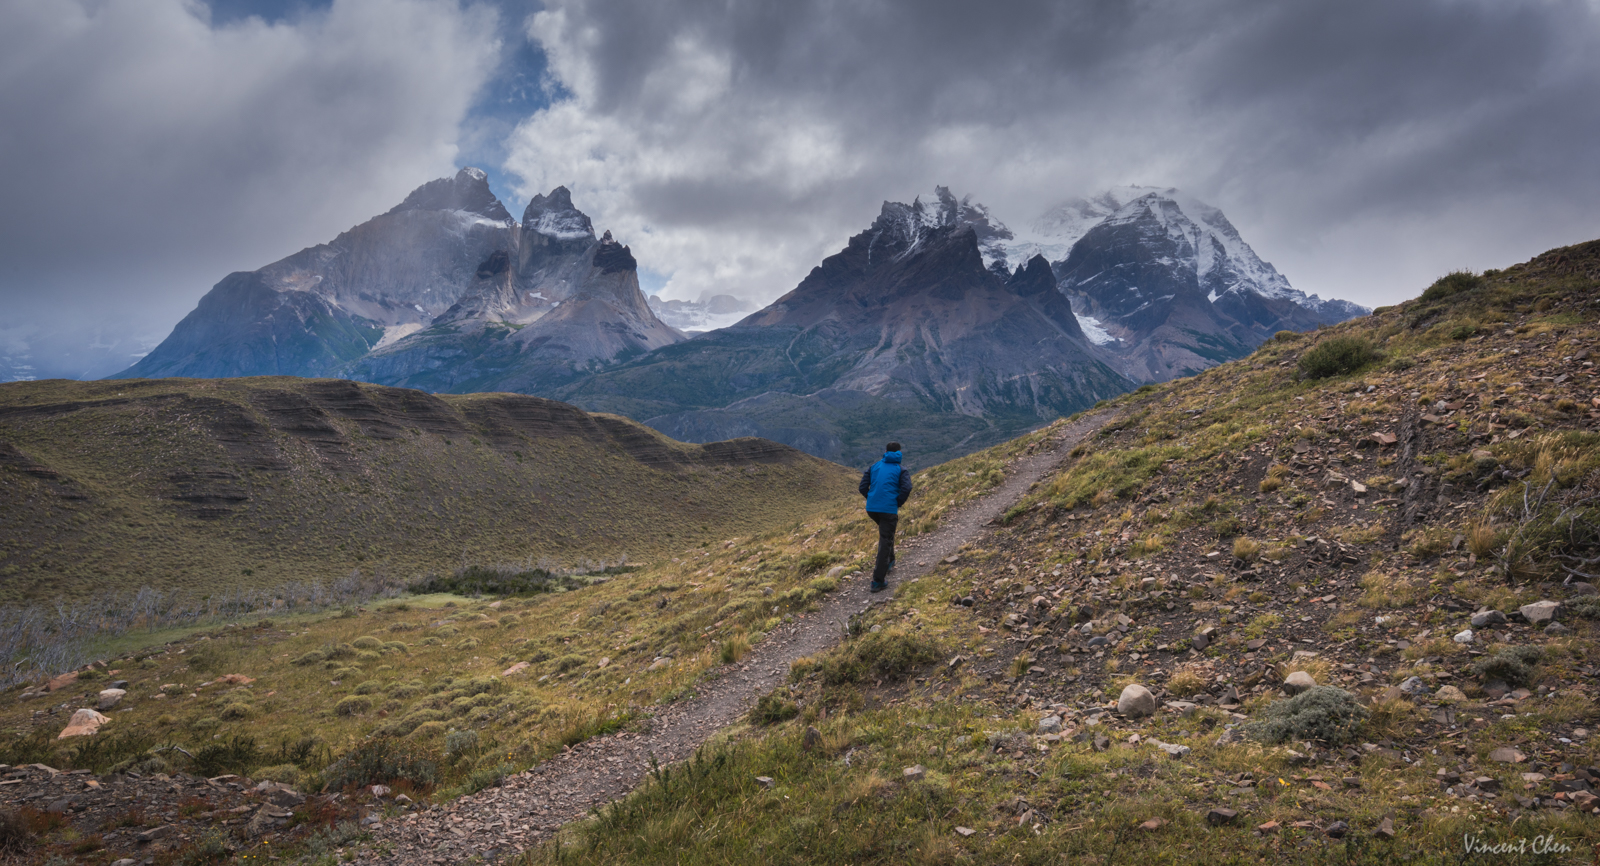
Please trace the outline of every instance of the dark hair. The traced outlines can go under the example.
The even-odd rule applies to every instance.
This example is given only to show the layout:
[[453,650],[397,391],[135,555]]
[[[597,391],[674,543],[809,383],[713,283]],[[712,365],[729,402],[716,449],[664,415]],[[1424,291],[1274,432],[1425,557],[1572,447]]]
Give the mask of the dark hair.
[[900,443],[896,442],[889,442],[886,446],[886,451],[898,452],[902,450]]

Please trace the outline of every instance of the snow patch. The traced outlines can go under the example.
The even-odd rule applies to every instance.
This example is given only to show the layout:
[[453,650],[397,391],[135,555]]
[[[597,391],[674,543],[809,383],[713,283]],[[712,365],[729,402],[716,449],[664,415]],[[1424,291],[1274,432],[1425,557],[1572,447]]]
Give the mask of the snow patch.
[[413,304],[414,309],[416,309],[420,313],[426,314],[424,308],[417,304]]
[[1106,345],[1113,342],[1120,342],[1120,339],[1113,336],[1105,330],[1100,321],[1093,317],[1074,313],[1080,328],[1091,342],[1097,345]]
[[571,240],[595,237],[591,225],[583,214],[575,210],[570,211],[548,212],[541,214],[535,222],[524,227],[543,235],[560,240]]
[[392,344],[415,332],[422,330],[424,326],[422,323],[403,323],[386,327],[382,339],[373,347],[374,351]]

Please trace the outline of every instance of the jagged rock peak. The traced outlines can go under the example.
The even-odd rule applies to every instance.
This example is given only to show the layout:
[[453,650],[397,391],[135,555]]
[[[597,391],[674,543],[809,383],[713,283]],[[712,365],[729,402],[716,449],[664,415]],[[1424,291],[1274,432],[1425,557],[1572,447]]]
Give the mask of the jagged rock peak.
[[918,195],[910,204],[885,201],[874,226],[882,238],[912,246],[928,231],[944,228],[969,227],[975,235],[986,267],[998,262],[1004,263],[1004,243],[1014,237],[1008,228],[993,217],[985,205],[973,201],[970,194],[958,199],[947,186],[936,185],[931,196]]
[[565,186],[558,186],[546,195],[534,195],[524,212],[523,225],[525,229],[560,240],[593,239],[594,231],[589,217],[577,209],[572,202],[570,192]]
[[431,181],[414,190],[402,203],[391,210],[391,214],[415,210],[456,210],[468,212],[488,219],[509,224],[513,222],[511,215],[490,190],[486,173],[477,168],[468,167],[461,169],[453,178],[443,178]]
[[1009,277],[1008,286],[1016,294],[1024,296],[1036,295],[1054,291],[1056,287],[1056,280],[1049,262],[1041,255],[1035,255],[1024,264],[1018,266],[1016,272]]
[[593,259],[593,265],[601,269],[603,273],[611,273],[637,270],[637,264],[628,246],[620,244],[613,239],[611,232],[607,230],[602,237]]

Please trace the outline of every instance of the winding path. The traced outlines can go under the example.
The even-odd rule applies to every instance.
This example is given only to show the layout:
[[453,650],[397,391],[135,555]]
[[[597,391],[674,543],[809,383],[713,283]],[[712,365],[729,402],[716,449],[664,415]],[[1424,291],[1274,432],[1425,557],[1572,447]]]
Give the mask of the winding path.
[[[360,851],[359,862],[374,864],[451,864],[472,856],[495,860],[537,846],[568,822],[585,817],[590,810],[625,796],[647,776],[652,758],[664,765],[685,760],[714,733],[741,718],[761,695],[783,683],[792,661],[822,652],[840,640],[847,620],[885,597],[872,597],[863,578],[828,596],[821,609],[772,632],[737,665],[725,665],[696,686],[698,697],[661,709],[647,734],[624,733],[592,739],[494,787],[429,811],[409,815],[373,828],[374,843]],[[950,514],[935,532],[900,543],[894,585],[927,574],[938,561],[980,537],[988,526],[1060,462],[1076,444],[1118,416],[1102,411],[1066,426],[1008,467],[1008,478],[999,488]]]

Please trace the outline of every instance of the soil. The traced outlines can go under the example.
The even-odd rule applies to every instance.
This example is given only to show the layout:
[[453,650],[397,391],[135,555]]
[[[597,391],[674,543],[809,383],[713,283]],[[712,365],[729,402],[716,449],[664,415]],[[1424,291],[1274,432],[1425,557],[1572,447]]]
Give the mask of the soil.
[[782,684],[792,661],[824,651],[840,640],[851,617],[891,597],[896,585],[930,573],[943,559],[986,534],[990,525],[1066,457],[1075,445],[1120,415],[1107,412],[1085,417],[1066,426],[1007,467],[1007,480],[992,492],[948,516],[937,531],[900,543],[888,593],[869,594],[867,576],[857,579],[829,596],[822,607],[775,631],[739,663],[722,667],[697,686],[697,697],[665,708],[652,719],[647,733],[625,732],[586,741],[535,767],[504,780],[501,786],[370,827],[374,840],[358,857],[360,862],[391,864],[445,864],[476,856],[492,861],[538,845],[568,822],[583,818],[593,809],[625,796],[646,778],[654,762],[664,765],[686,760],[716,732],[740,719],[761,695]]

